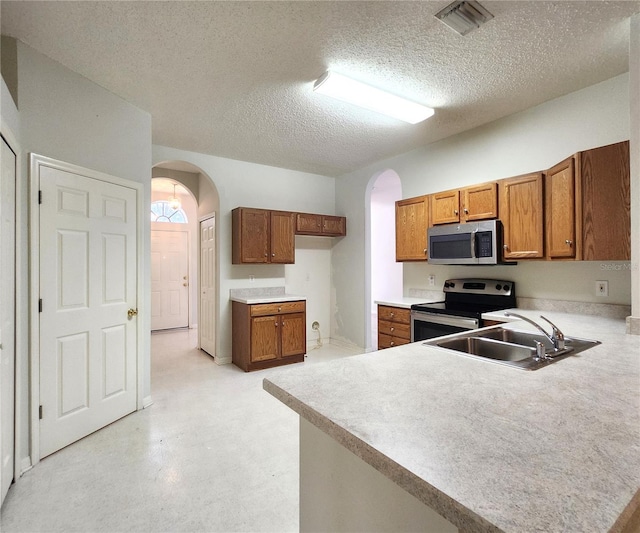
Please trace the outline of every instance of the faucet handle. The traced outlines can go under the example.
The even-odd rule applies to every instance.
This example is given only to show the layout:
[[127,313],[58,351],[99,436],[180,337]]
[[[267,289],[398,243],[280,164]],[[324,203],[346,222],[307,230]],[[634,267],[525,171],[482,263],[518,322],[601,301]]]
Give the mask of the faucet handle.
[[547,358],[546,354],[545,347],[543,343],[537,340],[535,340],[536,350],[536,355],[535,360],[537,361],[542,360]]
[[544,320],[551,325],[553,331],[553,335],[554,345],[555,349],[560,350],[565,348],[564,335],[560,329],[554,324],[544,316],[540,315],[540,318]]

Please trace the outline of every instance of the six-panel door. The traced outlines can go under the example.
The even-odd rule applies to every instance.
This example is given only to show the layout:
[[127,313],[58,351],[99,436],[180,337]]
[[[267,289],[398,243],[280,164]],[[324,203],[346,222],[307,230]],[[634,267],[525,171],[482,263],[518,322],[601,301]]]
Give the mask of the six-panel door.
[[46,166],[40,166],[39,182],[43,200],[40,209],[40,295],[42,299],[42,311],[40,315],[40,401],[42,405],[42,416],[40,422],[40,458],[45,456],[136,410],[137,318],[128,316],[129,308],[135,313],[137,293],[137,191],[131,188]]

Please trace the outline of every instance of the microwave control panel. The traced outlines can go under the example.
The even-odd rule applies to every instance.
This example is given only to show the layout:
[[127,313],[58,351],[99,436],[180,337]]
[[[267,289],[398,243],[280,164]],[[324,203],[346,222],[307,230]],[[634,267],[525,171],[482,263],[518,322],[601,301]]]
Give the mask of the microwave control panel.
[[492,257],[493,253],[492,238],[493,237],[492,232],[487,231],[485,232],[478,232],[476,235],[477,257],[481,258],[486,257]]

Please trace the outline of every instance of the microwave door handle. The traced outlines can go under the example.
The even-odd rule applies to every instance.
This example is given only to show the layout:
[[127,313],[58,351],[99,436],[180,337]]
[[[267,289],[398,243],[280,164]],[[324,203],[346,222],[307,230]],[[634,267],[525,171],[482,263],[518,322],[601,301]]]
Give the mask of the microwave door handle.
[[470,241],[471,247],[471,255],[473,259],[477,259],[476,248],[476,235],[478,230],[476,229],[475,229],[471,231],[471,243]]

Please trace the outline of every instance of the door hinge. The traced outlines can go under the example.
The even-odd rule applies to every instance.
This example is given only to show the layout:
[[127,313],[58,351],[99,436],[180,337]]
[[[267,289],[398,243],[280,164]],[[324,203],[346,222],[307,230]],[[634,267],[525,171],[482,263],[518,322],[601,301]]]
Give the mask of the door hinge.
[[39,419],[42,420],[43,418],[43,408],[41,404],[39,407]]
[[42,312],[43,307],[42,300],[43,299],[39,299],[38,308],[40,313],[41,312]]
[[42,192],[40,189],[38,192],[38,203],[41,204],[42,204]]

